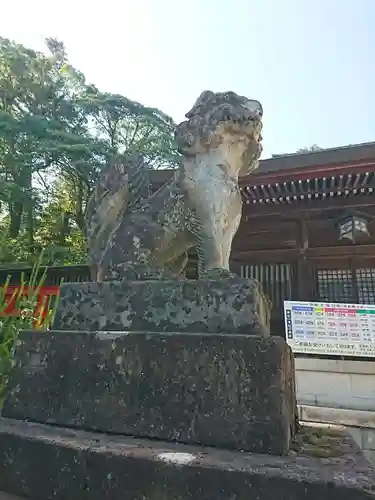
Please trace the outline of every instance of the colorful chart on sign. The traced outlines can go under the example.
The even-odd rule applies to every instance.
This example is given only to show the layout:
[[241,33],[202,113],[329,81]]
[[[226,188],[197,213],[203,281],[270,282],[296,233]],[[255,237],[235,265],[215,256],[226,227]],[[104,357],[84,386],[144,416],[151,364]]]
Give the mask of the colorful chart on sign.
[[284,301],[284,310],[286,337],[288,343],[294,352],[299,353],[324,354],[369,357],[375,357],[375,305],[327,303],[298,302],[293,301]]

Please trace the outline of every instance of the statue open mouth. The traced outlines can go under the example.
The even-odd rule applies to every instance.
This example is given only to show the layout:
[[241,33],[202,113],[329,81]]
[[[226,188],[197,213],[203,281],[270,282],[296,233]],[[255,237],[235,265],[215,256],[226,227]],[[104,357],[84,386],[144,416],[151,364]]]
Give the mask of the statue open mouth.
[[[213,126],[216,124],[219,128],[224,129],[226,133],[239,134],[257,142],[262,140],[261,134],[262,126],[263,108],[259,102],[251,100],[229,93],[229,100],[220,105],[212,111],[211,120]],[[223,99],[228,99],[228,95],[223,95]]]
[[241,135],[245,136],[254,141],[258,142],[262,142],[262,137],[261,133],[262,129],[262,122],[260,116],[254,116],[250,117],[246,117],[233,119],[229,117],[227,119],[220,121],[218,125],[224,124],[224,128],[226,133],[231,133],[235,135]]

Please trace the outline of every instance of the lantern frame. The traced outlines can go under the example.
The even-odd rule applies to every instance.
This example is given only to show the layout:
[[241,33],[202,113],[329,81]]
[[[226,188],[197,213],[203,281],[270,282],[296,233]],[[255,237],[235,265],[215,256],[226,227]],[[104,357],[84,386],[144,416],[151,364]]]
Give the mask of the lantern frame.
[[371,220],[371,217],[366,214],[355,211],[351,212],[347,212],[338,218],[336,225],[337,225],[339,232],[339,240],[348,239],[354,244],[359,240],[370,236],[368,228],[368,224]]

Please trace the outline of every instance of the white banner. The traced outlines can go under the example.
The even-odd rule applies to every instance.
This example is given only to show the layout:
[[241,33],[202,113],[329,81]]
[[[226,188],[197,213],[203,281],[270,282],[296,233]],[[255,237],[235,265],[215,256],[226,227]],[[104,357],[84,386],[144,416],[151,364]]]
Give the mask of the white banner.
[[375,357],[375,305],[303,302],[291,301],[284,301],[284,312],[286,335],[287,342],[295,353],[323,354],[368,357]]

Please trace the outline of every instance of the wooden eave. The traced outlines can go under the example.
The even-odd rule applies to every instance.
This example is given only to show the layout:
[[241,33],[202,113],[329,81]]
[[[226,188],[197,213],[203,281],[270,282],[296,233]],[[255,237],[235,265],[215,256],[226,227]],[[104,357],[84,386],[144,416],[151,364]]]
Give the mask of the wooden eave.
[[[373,193],[375,188],[375,163],[369,167],[368,165],[355,168],[352,166],[345,172],[331,168],[318,172],[315,169],[309,176],[307,172],[302,178],[295,177],[284,180],[277,177],[273,178],[271,182],[266,182],[266,179],[260,179],[253,175],[251,184],[240,187],[245,204],[288,204],[294,202],[344,197],[363,195],[369,195]],[[324,173],[323,177],[320,172]]]
[[309,166],[301,166],[297,168],[288,168],[280,170],[274,170],[269,172],[265,172],[260,168],[252,174],[246,177],[240,179],[240,187],[242,187],[256,183],[257,184],[272,184],[278,182],[284,182],[290,180],[298,181],[313,178],[343,175],[351,173],[374,172],[375,170],[375,158],[370,160],[364,160],[350,161],[341,163],[329,164],[316,164]]

